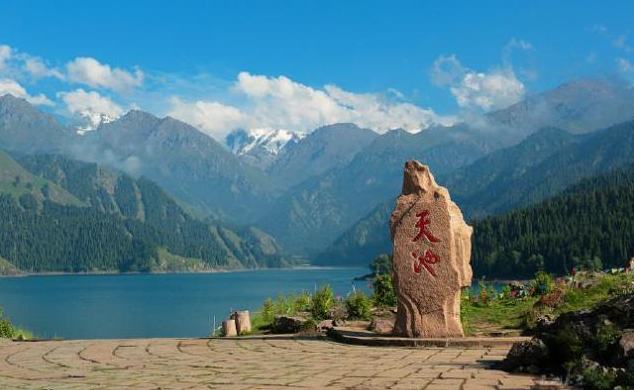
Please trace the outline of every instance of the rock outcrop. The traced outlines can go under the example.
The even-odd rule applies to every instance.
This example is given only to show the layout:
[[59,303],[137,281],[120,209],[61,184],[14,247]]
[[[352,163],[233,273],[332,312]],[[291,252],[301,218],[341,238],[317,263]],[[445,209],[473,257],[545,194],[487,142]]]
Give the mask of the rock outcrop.
[[390,221],[390,226],[394,250],[393,273],[392,278],[398,302],[397,320],[394,329],[395,334],[408,337],[463,337],[463,332],[460,319],[460,293],[462,288],[471,285],[472,273],[470,264],[472,228],[467,225],[459,208],[451,199],[448,190],[437,184],[428,167],[415,161],[407,161],[405,165],[403,187]]

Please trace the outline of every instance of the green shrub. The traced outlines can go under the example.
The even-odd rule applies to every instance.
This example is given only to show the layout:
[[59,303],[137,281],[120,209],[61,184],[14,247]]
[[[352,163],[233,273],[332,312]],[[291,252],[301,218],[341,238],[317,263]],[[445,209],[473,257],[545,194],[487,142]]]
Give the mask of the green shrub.
[[334,305],[335,300],[334,293],[332,289],[329,285],[324,285],[321,289],[317,290],[313,295],[310,310],[312,317],[316,320],[321,320],[329,318],[331,311]]
[[391,277],[389,274],[378,274],[374,279],[373,283],[374,297],[374,301],[377,306],[387,306],[389,307],[396,306],[397,302],[396,296],[393,287]]
[[555,283],[553,277],[548,273],[544,271],[538,271],[535,275],[532,285],[532,289],[535,295],[544,295],[549,293],[553,291],[555,287]]
[[359,290],[355,290],[346,300],[345,303],[347,310],[349,319],[369,319],[371,311],[372,305],[372,301],[366,294]]
[[607,323],[603,323],[599,325],[596,332],[595,347],[599,354],[604,358],[609,358],[613,354],[617,352],[617,347],[622,335],[621,329],[617,326],[609,322]]
[[370,264],[370,268],[374,275],[391,274],[393,256],[386,254],[381,254],[374,259]]
[[2,311],[0,308],[0,338],[13,338],[15,335],[15,330],[13,326],[10,322],[10,321],[2,317]]
[[263,330],[271,327],[275,318],[276,312],[276,306],[275,302],[271,298],[267,298],[263,303],[262,307],[256,312],[252,320],[252,328],[257,331],[258,330]]
[[293,305],[294,312],[307,312],[311,310],[312,298],[310,294],[306,292],[303,292],[297,296],[294,300]]
[[595,390],[611,390],[615,388],[615,384],[616,376],[612,373],[604,373],[601,369],[597,368],[587,368],[582,371],[582,373],[584,384],[584,388]]

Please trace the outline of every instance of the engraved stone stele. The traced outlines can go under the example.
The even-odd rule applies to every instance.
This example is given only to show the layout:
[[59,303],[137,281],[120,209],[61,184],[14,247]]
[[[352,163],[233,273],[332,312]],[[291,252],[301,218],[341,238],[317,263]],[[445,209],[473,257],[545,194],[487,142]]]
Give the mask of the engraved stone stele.
[[402,192],[390,220],[390,226],[393,244],[393,262],[392,279],[398,303],[397,316],[393,334],[407,337],[443,338],[464,336],[460,319],[460,304],[461,288],[471,285],[472,271],[470,264],[472,228],[467,225],[459,208],[451,199],[447,189],[438,185],[428,167],[416,161],[406,161],[405,166]]

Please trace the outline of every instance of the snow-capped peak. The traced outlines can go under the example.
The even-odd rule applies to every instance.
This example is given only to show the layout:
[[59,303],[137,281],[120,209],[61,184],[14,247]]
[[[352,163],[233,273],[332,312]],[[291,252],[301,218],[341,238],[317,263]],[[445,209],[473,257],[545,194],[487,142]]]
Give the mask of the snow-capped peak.
[[276,155],[289,143],[297,143],[306,135],[282,129],[260,128],[247,130],[240,129],[232,132],[226,137],[226,143],[231,152],[237,155],[242,155],[247,154],[256,150],[264,151],[269,154]]
[[112,117],[108,114],[96,112],[92,110],[86,110],[79,113],[84,123],[80,123],[77,127],[77,132],[79,135],[83,135],[87,132],[95,130],[102,124],[106,124],[112,122],[119,117]]

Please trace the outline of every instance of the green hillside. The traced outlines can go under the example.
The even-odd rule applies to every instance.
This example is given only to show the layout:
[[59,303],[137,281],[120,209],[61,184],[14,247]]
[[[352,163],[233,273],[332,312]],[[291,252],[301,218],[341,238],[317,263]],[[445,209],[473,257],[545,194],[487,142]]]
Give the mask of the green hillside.
[[17,200],[28,194],[39,203],[47,199],[59,204],[81,206],[82,202],[64,189],[45,179],[37,176],[27,171],[4,152],[0,151],[0,193],[8,194]]
[[539,268],[562,275],[575,267],[599,269],[625,266],[634,255],[634,165],[628,171],[611,173],[602,177],[585,180],[567,190],[561,195],[544,201],[538,205],[509,212],[505,215],[488,218],[474,223],[473,254],[472,265],[476,275],[519,278],[532,276]]
[[[30,193],[17,198],[7,194],[0,195],[0,255],[21,270],[34,272],[51,271],[83,272],[98,271],[135,271],[192,270],[226,268],[278,267],[288,265],[286,258],[272,238],[259,230],[204,222],[193,218],[159,187],[146,179],[135,179],[127,175],[102,168],[95,164],[78,162],[58,156],[40,155],[19,157],[19,163],[34,174],[28,174],[69,195],[77,202],[87,206],[81,208],[67,202],[58,203],[51,197],[43,199],[40,207],[34,207]],[[14,162],[13,169],[25,170]]]

